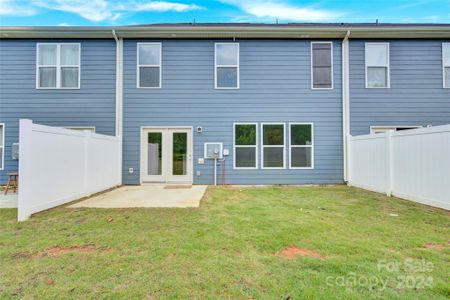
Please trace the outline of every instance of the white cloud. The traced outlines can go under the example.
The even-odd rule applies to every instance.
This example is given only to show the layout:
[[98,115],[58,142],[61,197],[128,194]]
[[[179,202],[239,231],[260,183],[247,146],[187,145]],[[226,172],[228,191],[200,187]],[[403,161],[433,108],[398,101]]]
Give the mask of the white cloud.
[[52,10],[56,10],[68,12],[77,14],[86,19],[93,21],[102,21],[113,17],[113,12],[108,4],[105,0],[43,0],[34,0],[32,3],[36,6]]
[[281,21],[312,22],[320,22],[333,20],[342,15],[342,13],[335,12],[308,7],[304,7],[296,5],[292,5],[286,2],[275,1],[271,0],[222,0],[222,2],[237,6],[246,13],[260,19],[273,19],[277,18]]
[[430,15],[432,16],[428,16],[424,17],[425,20],[435,23],[439,22],[441,19],[441,17],[437,15]]
[[112,21],[119,19],[123,14],[131,12],[167,12],[171,11],[178,12],[183,12],[200,9],[200,6],[193,4],[187,4],[175,2],[163,1],[137,0],[127,0],[123,1],[117,0],[36,0],[26,1],[0,0],[0,15],[23,16],[33,15],[37,13],[38,9],[43,9],[62,11],[76,14],[87,20],[95,22],[103,21],[107,20]]
[[187,11],[200,9],[200,7],[194,4],[190,4],[176,3],[161,1],[150,1],[152,2],[142,3],[136,4],[135,7],[131,8],[134,11],[150,11],[163,12],[170,11],[183,12]]
[[7,16],[7,15],[14,16],[29,16],[37,14],[36,10],[30,7],[21,1],[4,0],[0,0],[0,15]]

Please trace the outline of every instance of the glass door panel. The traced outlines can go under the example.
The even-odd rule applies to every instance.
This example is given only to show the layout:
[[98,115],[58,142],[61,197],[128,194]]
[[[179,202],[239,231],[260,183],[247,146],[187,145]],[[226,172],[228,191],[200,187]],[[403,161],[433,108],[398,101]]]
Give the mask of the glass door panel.
[[172,141],[172,175],[178,176],[181,175],[187,175],[187,132],[173,132]]
[[162,175],[162,146],[163,136],[162,132],[148,132],[147,155],[147,175]]

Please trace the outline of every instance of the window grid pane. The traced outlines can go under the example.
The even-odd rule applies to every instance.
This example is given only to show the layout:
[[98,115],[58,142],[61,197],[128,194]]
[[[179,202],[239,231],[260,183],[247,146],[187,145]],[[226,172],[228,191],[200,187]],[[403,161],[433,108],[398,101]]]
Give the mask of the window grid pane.
[[0,147],[3,147],[3,143],[4,133],[3,125],[0,125]]
[[39,45],[39,51],[38,64],[41,66],[56,66],[57,62],[57,45]]
[[256,124],[236,124],[235,127],[235,145],[256,145]]
[[291,146],[291,154],[290,159],[291,157],[291,161],[290,163],[292,168],[311,168],[312,166],[312,147],[308,146]]
[[216,44],[216,60],[217,66],[237,66],[238,64],[239,49],[237,44],[226,43],[224,44]]
[[73,88],[78,86],[78,67],[62,67],[61,70],[61,87],[65,88],[69,88],[69,87]]
[[139,87],[149,87],[156,88],[160,86],[160,67],[139,67]]
[[238,78],[237,80],[238,74],[238,68],[236,67],[217,67],[217,87],[228,88],[236,88],[238,84]]
[[388,61],[388,48],[387,44],[366,44],[366,62],[367,66],[383,66],[387,67],[389,62]]
[[57,68],[55,67],[39,67],[39,86],[42,88],[56,88],[56,73]]
[[444,43],[442,47],[443,55],[443,63],[444,67],[450,67],[450,43]]
[[263,155],[263,167],[266,168],[283,168],[284,166],[284,146],[264,146],[263,149],[264,154]]
[[368,67],[367,70],[367,83],[368,87],[387,87],[387,67]]
[[60,48],[60,61],[61,65],[70,66],[78,66],[79,64],[79,49],[78,45],[64,45],[62,44]]
[[309,124],[292,124],[290,128],[291,140],[291,145],[294,146],[312,145],[312,126]]
[[238,168],[256,168],[256,146],[245,146],[247,147],[240,146],[236,146],[235,151],[235,167]]
[[160,66],[160,62],[161,48],[159,44],[139,44],[138,46],[139,56],[139,60],[138,64],[140,65],[159,66]]
[[263,127],[263,145],[284,145],[284,125],[282,124],[264,124]]
[[450,67],[446,67],[445,70],[445,75],[444,73],[445,79],[445,86],[446,88],[450,88]]

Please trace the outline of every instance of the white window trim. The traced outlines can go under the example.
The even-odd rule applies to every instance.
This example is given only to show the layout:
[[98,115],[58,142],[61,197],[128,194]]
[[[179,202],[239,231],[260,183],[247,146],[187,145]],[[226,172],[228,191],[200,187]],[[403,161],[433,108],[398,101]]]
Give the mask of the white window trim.
[[[286,124],[281,122],[267,122],[265,123],[261,123],[261,168],[264,169],[286,169]],[[264,125],[283,125],[283,134],[284,136],[283,145],[264,145],[264,139],[263,137],[264,131],[263,129]],[[281,167],[265,167],[264,164],[264,149],[265,147],[278,148],[283,148],[283,166]]]
[[[161,89],[162,87],[162,43],[160,42],[138,42],[137,45],[136,49],[137,53],[136,58],[136,87],[142,89]],[[159,47],[159,64],[157,65],[152,65],[142,64],[144,65],[139,64],[139,49],[140,45],[158,45]],[[159,86],[155,87],[141,87],[140,84],[140,67],[159,67]]]
[[[44,89],[51,90],[60,89],[69,90],[80,89],[81,75],[81,43],[37,43],[36,46],[36,89]],[[79,53],[78,61],[78,65],[60,65],[60,51],[61,45],[74,45],[78,46],[78,55]],[[61,67],[78,67],[78,87],[61,87]],[[56,45],[57,50],[56,51],[56,65],[39,65],[39,49],[41,45]],[[40,87],[39,84],[40,80],[39,71],[39,67],[56,67],[56,87]]]
[[398,126],[392,125],[384,125],[380,126],[374,125],[375,126],[370,126],[370,134],[375,134],[375,132],[374,131],[378,129],[381,130],[391,130],[396,131],[397,128],[401,128],[399,129],[406,128],[421,128],[424,126],[417,125],[413,125],[409,126],[405,125]]
[[0,125],[1,129],[2,127],[3,133],[2,143],[0,147],[2,150],[2,154],[0,158],[0,159],[2,163],[0,169],[0,170],[4,170],[4,166],[5,148],[5,138],[6,134],[5,123],[0,123]]
[[[254,122],[236,122],[238,123],[233,123],[233,169],[258,169],[258,146],[259,142],[258,131],[258,124]],[[255,141],[255,145],[235,145],[235,133],[236,125],[254,125],[256,130],[255,135],[256,133]],[[236,164],[236,148],[255,148],[255,167],[237,167]]]
[[[365,56],[365,87],[369,89],[383,89],[390,88],[390,43],[386,42],[367,42],[366,41],[364,50]],[[387,65],[385,66],[369,66],[367,63],[367,50],[366,50],[368,45],[383,45],[387,46]],[[368,75],[367,77],[368,71],[368,67],[386,67],[387,69],[387,86],[383,87],[369,87],[368,84]]]
[[445,46],[450,47],[450,43],[442,43],[442,51],[441,49],[442,55],[442,66],[443,84],[443,88],[448,89],[450,89],[450,86],[446,86],[445,75],[445,68],[450,68],[450,65],[445,65],[444,60],[444,48]]
[[[333,42],[329,41],[326,41],[322,42],[311,42],[310,48],[311,62],[311,89],[314,90],[333,90],[334,88],[334,66],[333,47]],[[331,87],[329,88],[314,88],[313,75],[313,45],[315,44],[330,44],[331,46]]]
[[92,130],[93,133],[96,133],[96,127],[94,126],[64,126],[62,127],[66,129],[81,130]]
[[[218,43],[215,43],[214,50],[214,79],[215,89],[232,89],[230,90],[236,89],[240,89],[240,47],[239,43],[233,43],[222,42]],[[220,45],[229,45],[227,44],[237,45],[237,64],[235,65],[218,65],[217,62],[217,46]],[[217,84],[217,68],[219,67],[236,67],[237,69],[237,86],[235,87],[218,87]]]
[[[314,131],[314,123],[310,122],[292,122],[290,123],[289,124],[289,169],[314,169],[314,160],[315,156],[314,154],[315,150]],[[312,144],[310,145],[292,145],[291,136],[291,126],[294,125],[310,125],[311,127],[311,140]],[[311,167],[292,167],[291,149],[293,148],[311,148]]]

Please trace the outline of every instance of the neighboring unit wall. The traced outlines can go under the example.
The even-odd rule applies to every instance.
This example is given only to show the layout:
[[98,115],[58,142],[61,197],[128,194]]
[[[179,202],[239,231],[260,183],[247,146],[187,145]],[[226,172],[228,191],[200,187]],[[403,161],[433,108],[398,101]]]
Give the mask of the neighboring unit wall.
[[[197,164],[198,158],[203,157],[203,142],[223,142],[225,148],[230,149],[230,155],[226,161],[226,184],[276,184],[339,183],[343,182],[342,140],[341,41],[333,41],[334,67],[334,90],[311,90],[311,40],[236,40],[240,45],[240,88],[232,90],[214,89],[214,43],[225,40],[125,40],[124,45],[124,73],[123,124],[124,128],[123,171],[125,184],[139,184],[140,164],[140,126],[194,126],[194,184],[211,184],[213,180],[213,161],[206,161],[204,166]],[[286,169],[276,170],[261,169],[261,150],[259,146],[258,169],[250,170],[233,170],[233,122],[257,122],[260,141],[260,122],[285,122],[287,127],[289,122],[314,122],[314,170],[288,170],[288,140],[289,130],[286,126]],[[162,42],[162,89],[140,89],[136,87],[136,50],[137,42]],[[203,133],[195,133],[196,126],[203,126]],[[128,168],[134,168],[133,175],[128,172]],[[201,175],[196,177],[196,171],[200,171]]]
[[[442,52],[442,43],[450,40],[350,40],[350,97],[351,135],[369,134],[371,126],[386,126],[395,125],[412,126],[441,125],[450,123],[450,89],[443,89]],[[390,46],[390,88],[366,88],[365,79],[365,42],[388,42]]]
[[[1,39],[0,44],[0,123],[5,123],[5,169],[0,172],[0,184],[4,184],[6,179],[6,173],[17,171],[19,161],[11,159],[11,144],[19,141],[19,119],[28,118],[37,123],[55,126],[95,126],[96,133],[111,135],[115,135],[115,54],[116,48],[114,39],[105,40],[13,40]],[[55,43],[60,42],[81,43],[81,68],[80,72],[81,80],[80,89],[36,89],[36,46],[38,42],[48,42]],[[45,174],[45,170],[41,171]]]

